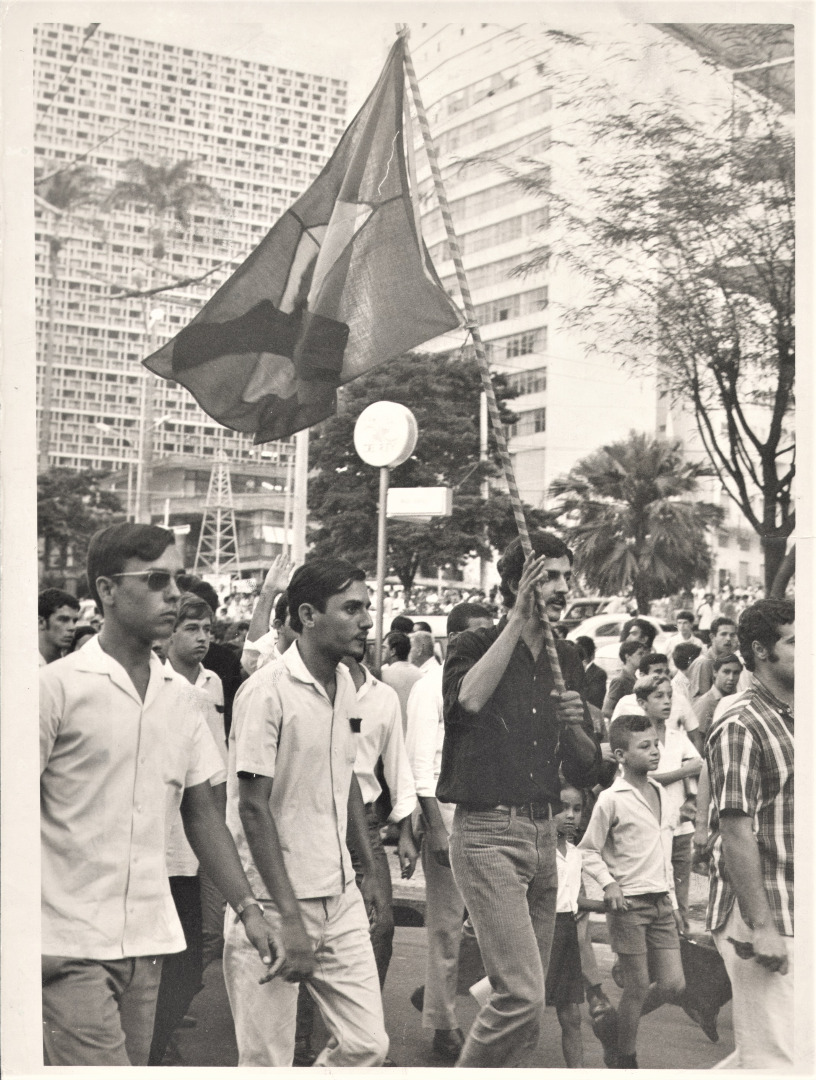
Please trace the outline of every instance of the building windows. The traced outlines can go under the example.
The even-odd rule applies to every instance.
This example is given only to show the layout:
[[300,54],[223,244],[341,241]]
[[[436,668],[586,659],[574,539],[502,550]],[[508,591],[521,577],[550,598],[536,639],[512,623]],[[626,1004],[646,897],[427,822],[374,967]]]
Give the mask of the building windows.
[[546,408],[541,407],[521,414],[516,422],[508,426],[508,437],[512,438],[537,434],[546,431]]
[[547,367],[542,367],[516,373],[506,376],[508,388],[519,395],[524,395],[546,391],[547,385]]

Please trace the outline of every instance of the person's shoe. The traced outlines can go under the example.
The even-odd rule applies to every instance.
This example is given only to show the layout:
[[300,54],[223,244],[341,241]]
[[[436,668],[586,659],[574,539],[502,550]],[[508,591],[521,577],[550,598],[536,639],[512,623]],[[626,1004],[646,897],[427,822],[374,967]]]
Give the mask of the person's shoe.
[[420,1012],[422,1012],[424,1007],[424,992],[425,988],[423,984],[415,989],[410,996],[410,1003]]
[[178,1027],[182,1029],[191,1029],[197,1027],[197,1019],[186,1014],[179,1023]]
[[691,1005],[683,1004],[682,1007],[691,1020],[699,1025],[710,1040],[715,1043],[719,1041],[719,1035],[717,1029],[718,1010],[704,1012]]
[[380,1067],[398,1067],[396,1062],[391,1059],[390,1057],[386,1057],[383,1061]]
[[311,1067],[318,1056],[311,1048],[308,1038],[296,1038],[293,1062],[293,1066],[298,1067]]
[[456,1061],[464,1045],[464,1037],[460,1028],[446,1030],[436,1029],[433,1040],[433,1051],[438,1055],[449,1061]]
[[184,1062],[176,1040],[173,1035],[169,1041],[161,1062],[162,1067],[175,1066],[183,1066]]
[[615,1063],[608,1067],[622,1069],[639,1069],[636,1054],[632,1054],[626,1055],[617,1053]]

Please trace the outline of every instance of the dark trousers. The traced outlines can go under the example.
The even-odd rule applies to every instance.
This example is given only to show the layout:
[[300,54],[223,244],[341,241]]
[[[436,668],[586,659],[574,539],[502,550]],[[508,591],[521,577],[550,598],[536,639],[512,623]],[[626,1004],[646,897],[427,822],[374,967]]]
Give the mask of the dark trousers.
[[173,1033],[185,1015],[193,999],[202,987],[203,954],[203,937],[200,886],[198,877],[169,877],[171,891],[188,947],[182,952],[165,956],[157,1000],[153,1035],[148,1062],[150,1066],[160,1066]]
[[[379,832],[381,826],[375,804],[369,804],[365,806],[370,846],[374,857],[375,872],[388,901],[386,908],[380,915],[377,927],[372,931],[371,938],[381,989],[384,985],[393,949],[394,926],[390,870]],[[297,1006],[296,1039],[308,1041],[311,1035],[316,1005],[305,985],[301,983]],[[355,850],[349,847],[358,883],[362,878],[361,865]]]

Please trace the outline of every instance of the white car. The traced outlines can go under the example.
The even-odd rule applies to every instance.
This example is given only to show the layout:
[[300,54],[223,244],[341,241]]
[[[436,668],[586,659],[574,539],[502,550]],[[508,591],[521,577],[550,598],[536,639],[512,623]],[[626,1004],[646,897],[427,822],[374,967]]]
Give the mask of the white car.
[[[620,635],[623,625],[634,616],[623,612],[598,615],[587,619],[567,634],[567,639],[573,641],[582,636],[591,637],[596,647],[595,662],[609,674],[618,670],[621,665],[619,657]],[[654,652],[662,652],[662,646],[670,639],[672,629],[662,624],[652,616],[636,616],[649,622],[657,631],[653,647]]]

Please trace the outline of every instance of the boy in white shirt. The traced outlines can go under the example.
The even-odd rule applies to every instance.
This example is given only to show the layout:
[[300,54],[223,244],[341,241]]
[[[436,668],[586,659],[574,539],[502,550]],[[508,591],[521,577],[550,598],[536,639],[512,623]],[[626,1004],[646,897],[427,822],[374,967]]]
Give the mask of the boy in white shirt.
[[670,1001],[680,1004],[685,987],[678,931],[683,927],[675,896],[671,863],[671,812],[666,791],[647,774],[656,770],[660,759],[660,741],[649,717],[623,715],[610,724],[610,747],[623,769],[609,788],[600,793],[587,830],[579,845],[585,869],[604,889],[611,948],[619,955],[624,987],[618,1010],[618,1052],[615,1068],[637,1068],[636,1043],[640,1015]]

